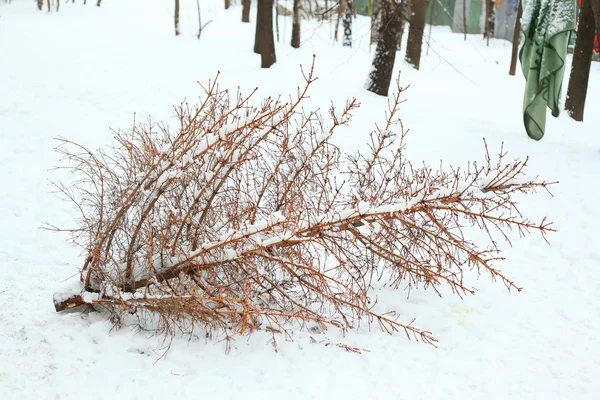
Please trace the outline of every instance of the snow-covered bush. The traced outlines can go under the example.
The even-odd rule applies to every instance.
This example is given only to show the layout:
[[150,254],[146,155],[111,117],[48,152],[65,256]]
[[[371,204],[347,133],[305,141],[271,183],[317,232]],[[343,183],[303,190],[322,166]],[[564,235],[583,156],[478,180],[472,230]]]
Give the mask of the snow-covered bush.
[[[344,330],[375,322],[383,331],[404,331],[407,335],[433,344],[432,334],[375,311],[375,300],[369,296],[373,280],[383,277],[396,289],[423,287],[437,291],[444,284],[459,294],[474,292],[463,283],[463,272],[487,272],[511,289],[517,286],[491,265],[500,258],[495,235],[503,236],[506,229],[550,231],[547,222],[532,223],[520,214],[511,196],[517,192],[528,193],[548,184],[521,179],[527,161],[504,162],[502,151],[496,163],[487,152],[485,165],[470,164],[465,170],[437,171],[428,167],[414,167],[403,156],[404,129],[396,117],[402,88],[393,96],[385,122],[371,133],[366,153],[344,155],[330,140],[338,127],[350,123],[351,112],[360,105],[352,98],[341,111],[331,107],[328,120],[313,112],[306,112],[300,107],[315,79],[312,68],[305,76],[306,85],[293,100],[266,98],[259,107],[252,105],[253,94],[233,97],[213,80],[205,89],[204,99],[199,106],[181,105],[177,108],[178,125],[174,130],[159,124],[136,125],[130,130],[116,132],[114,149],[93,152],[63,138],[58,149],[77,178],[71,186],[57,185],[81,213],[73,238],[88,254],[81,269],[82,292],[54,298],[58,312],[85,303],[106,309],[117,326],[136,315],[141,326],[167,335],[199,329],[208,336],[244,334],[259,329],[284,333],[294,326],[334,327]],[[488,243],[474,243],[464,236],[463,227],[474,226],[488,234]]]

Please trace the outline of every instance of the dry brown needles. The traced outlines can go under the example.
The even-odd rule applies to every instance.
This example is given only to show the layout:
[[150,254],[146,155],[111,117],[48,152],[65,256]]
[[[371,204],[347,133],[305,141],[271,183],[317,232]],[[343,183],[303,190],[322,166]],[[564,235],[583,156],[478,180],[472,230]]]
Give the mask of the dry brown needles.
[[[197,106],[181,105],[176,109],[179,125],[175,130],[156,124],[135,125],[130,131],[117,131],[115,148],[94,152],[63,138],[58,148],[68,167],[79,179],[68,186],[56,185],[80,212],[77,228],[70,231],[87,256],[81,270],[82,292],[54,296],[57,312],[86,303],[106,309],[118,327],[131,313],[142,327],[167,335],[199,329],[208,336],[218,333],[228,337],[260,329],[288,334],[290,327],[317,326],[322,330],[331,325],[344,331],[362,323],[376,324],[386,332],[400,331],[428,343],[436,342],[431,333],[377,312],[370,290],[375,279],[386,279],[395,289],[422,287],[437,290],[444,284],[460,295],[474,291],[462,281],[467,270],[484,271],[510,288],[520,289],[492,265],[500,257],[496,237],[507,238],[508,229],[524,234],[533,229],[545,233],[552,230],[547,222],[532,223],[520,214],[512,197],[516,193],[529,193],[549,183],[524,180],[523,170],[528,160],[507,162],[503,152],[493,162],[486,146],[486,164],[470,163],[466,169],[439,171],[426,167],[413,167],[403,156],[404,131],[397,115],[402,88],[392,97],[386,121],[372,132],[366,154],[345,155],[330,141],[337,128],[350,122],[352,112],[360,104],[353,98],[340,110],[331,107],[327,121],[316,112],[305,112],[300,106],[314,80],[314,64],[304,76],[305,84],[294,99],[267,98],[258,106],[252,106],[254,93],[232,97],[213,80],[205,89],[204,100]],[[485,232],[489,240],[479,245],[465,237],[464,228],[473,226]]]

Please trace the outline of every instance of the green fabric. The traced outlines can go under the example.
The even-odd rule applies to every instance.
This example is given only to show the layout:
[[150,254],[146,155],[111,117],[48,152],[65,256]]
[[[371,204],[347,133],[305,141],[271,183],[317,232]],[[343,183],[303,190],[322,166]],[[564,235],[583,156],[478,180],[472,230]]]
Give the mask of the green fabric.
[[525,129],[529,137],[539,141],[544,135],[546,123],[546,107],[550,108],[554,117],[558,116],[560,112],[560,101],[562,82],[565,70],[565,61],[570,30],[574,30],[576,11],[576,0],[526,0],[522,21],[522,27],[525,38],[524,44],[520,52],[519,57],[526,83],[523,107]]

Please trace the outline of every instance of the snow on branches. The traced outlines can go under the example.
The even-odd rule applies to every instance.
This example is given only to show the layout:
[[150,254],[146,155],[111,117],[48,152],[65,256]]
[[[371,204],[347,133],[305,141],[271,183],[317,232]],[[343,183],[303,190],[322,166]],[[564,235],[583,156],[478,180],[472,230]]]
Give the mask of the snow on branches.
[[[444,284],[460,295],[474,291],[463,282],[463,274],[473,269],[501,280],[509,288],[520,289],[492,265],[500,257],[496,237],[509,239],[504,232],[515,229],[523,235],[533,229],[544,234],[552,230],[547,222],[532,223],[520,214],[511,195],[546,188],[548,183],[525,180],[523,172],[528,160],[507,162],[502,152],[494,163],[486,147],[485,165],[469,164],[467,168],[441,171],[411,165],[403,155],[404,130],[396,116],[402,88],[393,96],[385,122],[371,133],[367,152],[346,156],[330,140],[338,127],[348,124],[359,103],[351,98],[340,111],[332,106],[327,120],[315,112],[306,112],[300,106],[314,80],[314,64],[304,76],[305,84],[294,99],[267,98],[258,106],[252,106],[253,94],[233,97],[213,80],[205,89],[204,99],[198,107],[184,103],[177,108],[179,126],[174,130],[155,124],[136,125],[129,131],[117,131],[115,148],[94,152],[63,138],[58,148],[69,168],[79,179],[69,186],[56,185],[80,212],[77,228],[69,231],[87,255],[81,270],[83,293],[55,296],[56,311],[87,304],[106,309],[117,326],[132,315],[142,327],[167,335],[201,329],[207,336],[217,332],[228,337],[261,329],[286,334],[291,326],[332,326],[344,330],[375,323],[386,332],[399,331],[424,342],[435,343],[432,334],[378,312],[370,295],[373,280],[383,277],[396,289],[423,287],[437,291]],[[464,228],[473,226],[485,232],[490,240],[478,245],[465,237]]]

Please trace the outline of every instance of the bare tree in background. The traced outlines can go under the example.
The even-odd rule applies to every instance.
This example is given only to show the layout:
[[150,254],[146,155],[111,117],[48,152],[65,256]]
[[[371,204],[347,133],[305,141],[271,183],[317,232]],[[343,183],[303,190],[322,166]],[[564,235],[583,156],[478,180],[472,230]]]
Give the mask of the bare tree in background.
[[420,62],[422,45],[423,34],[425,27],[426,14],[428,2],[427,0],[411,0],[411,14],[408,40],[405,59],[418,70],[420,66]]
[[174,18],[175,36],[180,35],[179,24],[180,4],[180,0],[175,0],[175,7]]
[[37,0],[37,5],[39,10],[41,11],[43,6],[43,0]]
[[353,0],[341,0],[345,3],[342,19],[344,32],[343,35],[342,46],[352,47],[352,28],[353,6]]
[[565,107],[571,117],[577,121],[582,121],[583,119],[586,96],[593,51],[595,31],[594,10],[591,3],[600,1],[600,0],[583,0],[579,16],[579,21],[577,31],[577,36],[569,82]]
[[301,0],[293,0],[293,20],[292,33],[291,46],[295,48],[299,48],[300,46],[300,6]]
[[230,0],[224,0],[224,5],[225,9],[229,9],[231,4],[229,3],[231,3]]
[[273,25],[273,0],[258,0],[257,5],[257,19],[254,52],[261,54],[261,68],[268,68],[276,62]]
[[485,0],[486,12],[485,27],[483,35],[484,39],[487,39],[487,43],[489,46],[489,41],[490,37],[493,37],[495,28],[494,18],[495,12],[494,8],[495,4],[495,0]]
[[521,20],[523,9],[521,0],[519,0],[517,15],[513,37],[512,47],[511,62],[509,71],[509,75],[515,76],[516,71],[517,62],[518,56],[518,52],[520,39],[521,27]]
[[592,0],[591,4],[595,19],[595,23],[598,35],[599,33],[600,35],[600,0]]
[[101,5],[102,0],[98,0],[97,2],[97,6],[100,7]]
[[242,22],[244,22],[249,23],[250,21],[249,15],[250,17],[251,0],[242,0]]
[[371,36],[370,40],[371,44],[376,43],[378,35],[380,23],[381,21],[380,16],[380,6],[381,0],[371,0]]
[[380,9],[381,17],[381,23],[377,40],[377,46],[371,70],[366,86],[367,90],[383,96],[387,96],[390,84],[395,61],[397,44],[399,35],[403,27],[403,10],[405,6],[404,1],[392,0],[382,0]]

